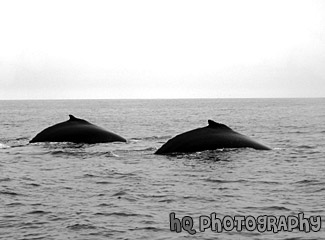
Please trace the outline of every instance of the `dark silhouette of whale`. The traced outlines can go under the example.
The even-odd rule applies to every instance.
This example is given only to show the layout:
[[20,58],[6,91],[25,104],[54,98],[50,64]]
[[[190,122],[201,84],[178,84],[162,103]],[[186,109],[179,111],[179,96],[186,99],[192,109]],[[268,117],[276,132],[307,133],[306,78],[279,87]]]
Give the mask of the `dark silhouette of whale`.
[[98,143],[103,143],[119,141],[120,142],[127,142],[124,138],[118,135],[108,131],[102,128],[92,124],[85,120],[77,118],[72,115],[69,115],[70,119],[67,121],[56,124],[45,129],[36,135],[29,143],[40,142],[62,142],[85,143],[91,144]]
[[161,154],[184,153],[195,152],[207,150],[211,150],[227,148],[252,148],[260,150],[270,150],[270,148],[259,143],[253,140],[246,136],[236,132],[227,126],[223,124],[208,120],[208,126],[201,128],[196,129],[180,134],[169,140],[160,148],[154,154]]

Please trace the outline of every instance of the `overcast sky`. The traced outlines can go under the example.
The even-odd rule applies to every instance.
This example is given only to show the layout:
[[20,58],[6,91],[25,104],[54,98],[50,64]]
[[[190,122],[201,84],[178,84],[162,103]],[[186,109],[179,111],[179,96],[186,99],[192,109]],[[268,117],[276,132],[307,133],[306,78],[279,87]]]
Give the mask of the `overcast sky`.
[[102,99],[119,98],[179,98],[262,97],[325,97],[325,1],[275,0],[242,0],[236,1],[228,0],[198,1],[182,0],[147,0],[115,1],[47,0],[34,1],[0,0],[0,99],[79,99],[98,98]]

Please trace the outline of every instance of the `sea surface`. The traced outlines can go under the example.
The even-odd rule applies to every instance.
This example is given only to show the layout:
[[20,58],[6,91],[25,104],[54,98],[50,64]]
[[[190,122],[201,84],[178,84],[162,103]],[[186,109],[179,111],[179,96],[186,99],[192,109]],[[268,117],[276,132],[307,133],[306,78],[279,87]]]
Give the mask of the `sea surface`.
[[[78,240],[105,239],[285,239],[325,239],[325,99],[183,99],[179,100],[72,100],[0,101],[0,239],[74,239]],[[209,119],[222,123],[272,148],[269,152],[250,149],[226,149],[168,156],[153,154],[157,149],[170,138],[185,131],[206,126]],[[62,143],[41,143],[29,144],[29,140],[42,130],[54,124],[68,120],[69,113],[127,138],[127,143],[84,144]],[[213,213],[220,219],[244,216],[256,219],[261,216],[273,216],[278,220],[303,213],[304,219],[321,219],[319,231],[295,229],[289,231],[283,226],[276,234],[272,230],[260,231],[245,227],[240,231],[234,230],[215,232],[210,227],[200,232],[200,216],[209,216]],[[171,231],[170,213],[175,213],[175,217],[187,224],[179,233]],[[186,230],[190,223],[190,216],[196,233],[192,235]]]

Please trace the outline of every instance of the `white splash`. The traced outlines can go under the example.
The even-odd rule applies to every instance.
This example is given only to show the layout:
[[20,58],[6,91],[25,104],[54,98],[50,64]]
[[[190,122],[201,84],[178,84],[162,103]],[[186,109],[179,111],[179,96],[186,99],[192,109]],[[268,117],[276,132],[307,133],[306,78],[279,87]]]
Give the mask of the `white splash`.
[[5,149],[10,148],[10,146],[0,143],[0,149]]

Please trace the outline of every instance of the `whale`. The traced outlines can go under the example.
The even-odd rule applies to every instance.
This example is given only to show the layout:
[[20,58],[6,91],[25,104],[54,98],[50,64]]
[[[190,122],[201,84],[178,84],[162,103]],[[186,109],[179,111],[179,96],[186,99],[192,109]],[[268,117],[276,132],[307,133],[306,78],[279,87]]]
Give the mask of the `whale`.
[[207,150],[212,150],[230,148],[251,148],[259,150],[270,150],[270,148],[264,145],[259,143],[248,137],[233,130],[229,127],[221,123],[218,123],[212,120],[208,120],[208,126],[192,130],[178,135],[169,140],[158,149],[155,154],[165,155],[179,153],[184,153],[199,152]]
[[97,143],[120,142],[126,142],[126,139],[114,133],[108,131],[85,120],[77,118],[73,115],[69,115],[69,120],[56,124],[45,129],[39,133],[33,138],[30,141],[30,143],[41,142],[65,142],[80,143],[93,144]]

